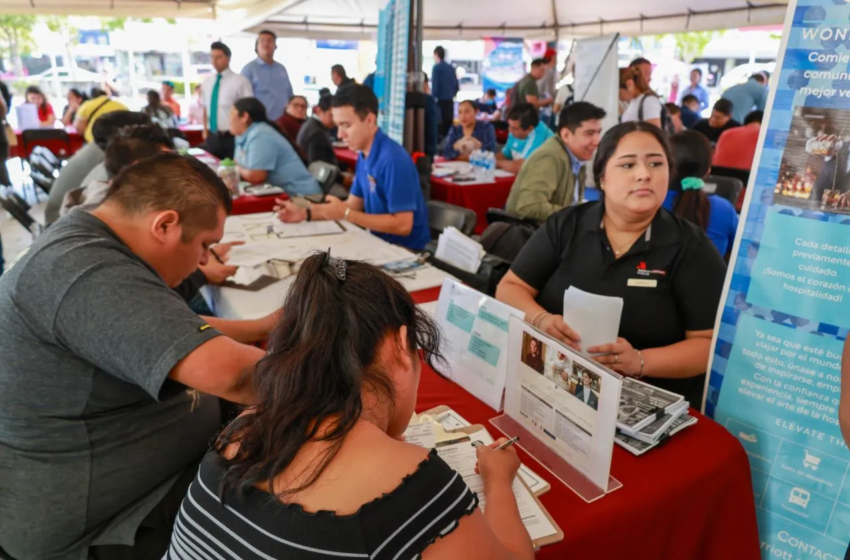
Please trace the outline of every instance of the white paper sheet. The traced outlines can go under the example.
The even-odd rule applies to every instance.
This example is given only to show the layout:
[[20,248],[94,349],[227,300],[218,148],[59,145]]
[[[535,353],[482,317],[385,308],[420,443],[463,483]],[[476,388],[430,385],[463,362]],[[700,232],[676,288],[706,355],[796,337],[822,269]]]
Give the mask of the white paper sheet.
[[247,244],[245,245],[239,245],[232,247],[228,255],[227,265],[243,267],[254,267],[266,263],[269,259],[276,258],[278,252],[273,245],[253,244]]
[[586,352],[588,348],[604,344],[616,342],[618,335],[623,306],[623,299],[593,294],[571,286],[565,291],[563,313],[564,322],[579,334],[581,338],[581,349]]
[[[439,455],[446,463],[463,477],[470,490],[478,494],[480,508],[483,512],[486,507],[483,480],[480,475],[475,474],[475,466],[477,462],[476,450],[470,441],[449,445],[438,448]],[[538,540],[558,533],[529,491],[519,480],[515,479],[512,486],[522,520],[532,540]]]
[[418,304],[418,307],[423,311],[434,317],[436,314],[438,302],[434,300],[433,302],[423,303]]
[[428,449],[433,449],[436,445],[435,425],[431,422],[410,424],[404,434],[405,441],[412,444]]
[[481,244],[464,235],[454,227],[448,227],[443,231],[438,240],[438,244],[435,256],[438,259],[453,265],[462,270],[475,274],[478,270],[485,252]]
[[505,349],[508,341],[508,323],[511,316],[523,318],[522,312],[457,282],[447,279],[443,283],[438,304],[436,319],[444,336],[444,351],[448,364],[446,375],[493,409],[499,411],[502,407],[502,397],[505,385],[506,357]]
[[297,223],[285,223],[275,219],[273,223],[273,228],[278,237],[283,238],[297,237],[318,236],[333,234],[340,234],[344,232],[343,228],[335,221],[316,221]]

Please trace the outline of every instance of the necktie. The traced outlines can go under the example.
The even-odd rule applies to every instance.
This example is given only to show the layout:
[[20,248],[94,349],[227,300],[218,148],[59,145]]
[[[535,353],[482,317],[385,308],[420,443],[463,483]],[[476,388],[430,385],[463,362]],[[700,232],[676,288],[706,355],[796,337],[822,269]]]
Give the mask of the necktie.
[[218,132],[218,105],[219,89],[222,75],[218,74],[212,91],[210,105],[210,112],[209,119],[211,132]]

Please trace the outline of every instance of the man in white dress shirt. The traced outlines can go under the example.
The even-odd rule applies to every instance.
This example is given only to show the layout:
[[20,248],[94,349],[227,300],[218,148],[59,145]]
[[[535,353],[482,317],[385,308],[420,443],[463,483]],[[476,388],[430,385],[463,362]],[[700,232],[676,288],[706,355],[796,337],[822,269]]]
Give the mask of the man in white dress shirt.
[[253,96],[253,90],[251,84],[247,78],[230,70],[231,49],[222,42],[214,42],[211,46],[211,61],[216,73],[208,77],[201,85],[202,103],[205,109],[204,126],[205,143],[199,146],[220,159],[232,158],[234,154],[234,138],[230,131],[230,112],[235,102],[240,99]]

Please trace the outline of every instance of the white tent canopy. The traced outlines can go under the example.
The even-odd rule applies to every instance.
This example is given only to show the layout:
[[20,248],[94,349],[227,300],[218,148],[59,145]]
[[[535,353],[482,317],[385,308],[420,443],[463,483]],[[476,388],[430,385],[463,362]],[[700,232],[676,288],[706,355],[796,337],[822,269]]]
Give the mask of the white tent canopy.
[[[783,23],[787,7],[787,0],[564,0],[424,0],[425,39],[474,39],[486,36],[503,36],[553,39],[616,33],[635,35],[732,28]],[[223,35],[246,29],[270,28],[282,36],[371,38],[376,30],[379,10],[386,4],[386,0],[0,0],[0,14],[47,14],[216,19]]]
[[[474,39],[486,36],[527,37],[553,39],[606,34],[616,32],[629,36],[649,34],[722,29],[783,23],[787,9],[787,0],[754,1],[736,0],[600,0],[595,2],[584,0],[424,0],[424,30],[426,39]],[[285,0],[283,9],[269,10],[267,17],[247,27],[254,31],[260,28],[269,28],[281,35],[366,38],[373,34],[377,26],[378,12],[386,0]]]

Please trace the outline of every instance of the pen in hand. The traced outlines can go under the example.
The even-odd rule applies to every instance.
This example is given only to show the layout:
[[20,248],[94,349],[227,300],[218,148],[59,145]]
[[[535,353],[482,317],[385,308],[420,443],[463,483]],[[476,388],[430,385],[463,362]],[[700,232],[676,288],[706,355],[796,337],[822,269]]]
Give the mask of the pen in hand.
[[225,264],[221,257],[217,254],[213,248],[210,248],[209,250],[213,257],[221,264]]
[[515,436],[515,437],[509,439],[503,443],[494,448],[496,450],[501,450],[506,448],[520,440],[519,436]]

